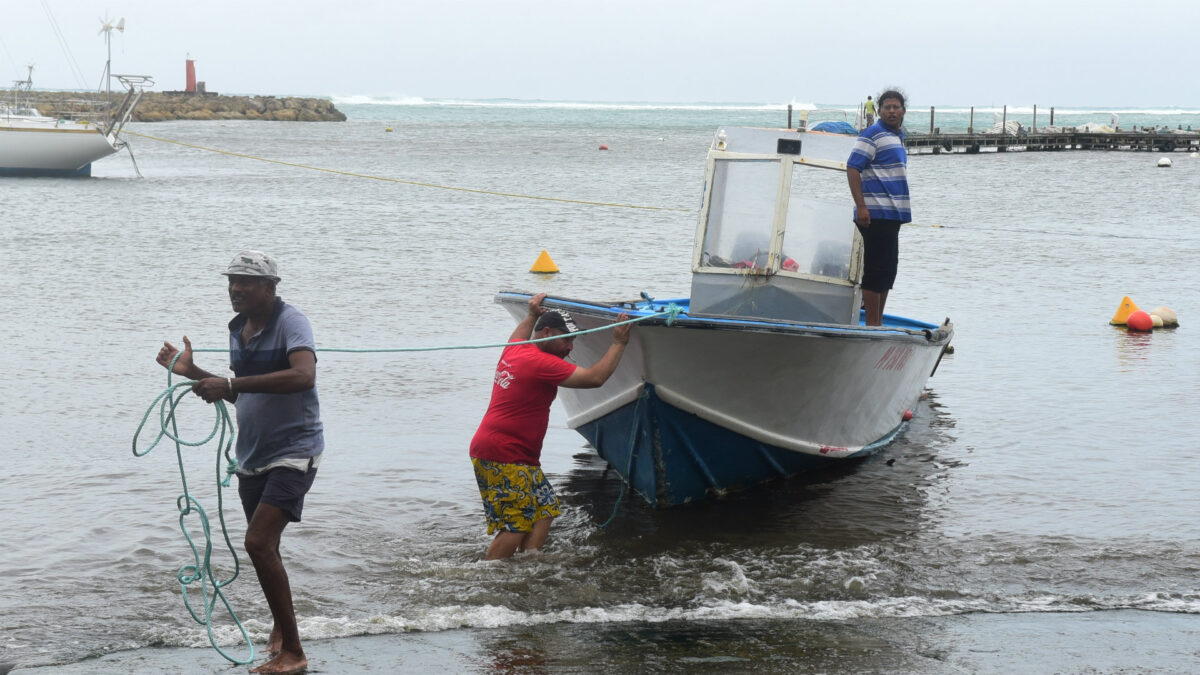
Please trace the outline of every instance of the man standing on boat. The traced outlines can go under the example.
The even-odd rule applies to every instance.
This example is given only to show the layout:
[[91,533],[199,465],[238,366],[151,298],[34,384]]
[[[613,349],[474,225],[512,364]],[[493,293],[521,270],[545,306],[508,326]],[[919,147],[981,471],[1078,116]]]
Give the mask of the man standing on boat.
[[[493,390],[488,409],[470,445],[470,455],[484,507],[489,534],[497,533],[486,553],[486,560],[509,558],[517,552],[539,550],[546,540],[552,520],[561,513],[557,497],[540,468],[540,455],[548,423],[550,407],[560,386],[572,388],[596,388],[604,384],[616,369],[630,336],[630,325],[613,328],[613,342],[598,362],[587,369],[564,361],[572,350],[576,326],[567,311],[544,309],[541,304],[546,294],[540,293],[530,298],[527,314],[514,330],[508,341],[515,342],[537,339],[564,336],[560,339],[528,344],[510,345],[504,349],[495,372]],[[628,318],[622,314],[618,321]]]
[[872,96],[869,95],[863,105],[863,110],[865,121],[865,126],[869,127],[874,123],[875,117],[875,103],[872,99]]
[[281,533],[289,522],[300,522],[305,495],[312,486],[324,447],[317,392],[315,345],[311,325],[303,313],[276,296],[276,284],[280,281],[276,260],[259,251],[249,250],[237,254],[224,273],[228,278],[228,293],[236,316],[230,322],[230,361],[234,377],[219,377],[194,365],[192,345],[185,335],[183,352],[166,342],[157,355],[157,362],[167,368],[176,354],[180,354],[172,372],[196,381],[191,390],[209,403],[224,400],[236,404],[237,419],[236,454],[238,463],[239,495],[249,523],[244,541],[275,622],[268,643],[269,661],[249,671],[253,673],[297,672],[308,664],[300,642],[290,584],[279,551]]
[[866,326],[880,326],[888,292],[893,287],[898,265],[898,235],[901,224],[911,222],[909,190],[906,172],[907,156],[903,141],[902,125],[907,103],[902,93],[896,90],[887,90],[878,98],[880,120],[861,132],[847,160],[847,179],[855,205],[854,220],[864,240],[864,269],[861,285],[866,315]]

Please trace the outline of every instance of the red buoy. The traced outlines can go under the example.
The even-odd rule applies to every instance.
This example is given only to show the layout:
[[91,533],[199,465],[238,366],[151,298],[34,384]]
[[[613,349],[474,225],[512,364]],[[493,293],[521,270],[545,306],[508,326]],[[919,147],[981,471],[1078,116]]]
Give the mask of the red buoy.
[[1138,310],[1131,313],[1126,320],[1126,325],[1129,330],[1135,331],[1147,332],[1153,330],[1153,319],[1148,313],[1142,310]]
[[902,416],[903,421],[910,421],[914,415],[913,411],[910,409],[904,412]]
[[607,150],[609,149],[607,145],[606,144],[602,144],[599,146],[599,150]]

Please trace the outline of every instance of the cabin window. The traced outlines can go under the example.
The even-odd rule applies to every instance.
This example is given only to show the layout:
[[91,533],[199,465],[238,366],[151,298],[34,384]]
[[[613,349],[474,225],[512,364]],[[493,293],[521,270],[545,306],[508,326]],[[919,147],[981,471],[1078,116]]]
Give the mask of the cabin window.
[[764,269],[769,266],[769,253],[777,193],[779,185],[780,165],[779,160],[718,160],[715,165],[709,213],[701,262],[704,266]]
[[[845,280],[850,279],[853,247],[856,228],[852,218],[853,207],[844,173],[800,165],[794,165],[783,246],[783,270],[802,274],[829,277]],[[836,194],[845,192],[845,200],[818,200],[812,196]]]

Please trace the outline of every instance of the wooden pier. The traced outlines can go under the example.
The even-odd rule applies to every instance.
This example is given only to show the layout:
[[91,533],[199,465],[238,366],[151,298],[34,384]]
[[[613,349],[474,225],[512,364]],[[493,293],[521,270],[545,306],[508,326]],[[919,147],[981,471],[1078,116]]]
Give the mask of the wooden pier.
[[906,149],[915,154],[933,154],[999,152],[1086,150],[1121,150],[1163,152],[1200,152],[1200,132],[1168,133],[1146,131],[1098,133],[1069,130],[1050,132],[1027,132],[1023,130],[1018,134],[942,133],[907,133],[904,138]]
[[[1038,130],[1038,105],[1033,106],[1031,127],[1025,127],[1008,119],[1008,106],[1004,105],[994,133],[974,133],[975,109],[972,105],[966,132],[941,133],[935,122],[935,107],[929,107],[929,132],[905,129],[904,144],[911,154],[978,154],[984,152],[1012,152],[1080,150],[1125,150],[1169,153],[1174,152],[1200,152],[1200,131],[1166,128],[1122,130],[1118,128],[1107,132],[1088,130],[1093,125],[1086,125],[1082,128],[1054,126],[1055,108],[1049,108],[1049,129]],[[787,107],[788,129],[793,128],[793,108],[790,103]],[[804,129],[808,124],[808,110],[801,113],[799,126]],[[1015,134],[1009,127],[1015,124]],[[1001,128],[1009,131],[1000,134]],[[1116,114],[1112,122],[1116,125]]]

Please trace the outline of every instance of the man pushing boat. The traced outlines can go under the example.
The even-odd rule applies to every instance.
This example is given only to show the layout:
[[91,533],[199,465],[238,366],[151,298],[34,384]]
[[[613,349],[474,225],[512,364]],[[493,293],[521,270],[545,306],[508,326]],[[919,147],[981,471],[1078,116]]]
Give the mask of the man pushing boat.
[[[486,413],[470,445],[470,454],[482,500],[489,534],[497,533],[486,553],[486,560],[509,558],[517,552],[539,550],[546,540],[553,517],[562,514],[556,494],[540,469],[540,456],[551,407],[559,386],[574,388],[594,388],[602,386],[615,371],[630,337],[630,324],[613,327],[613,343],[593,366],[586,368],[567,362],[578,328],[566,311],[542,308],[545,292],[529,299],[528,312],[512,333],[508,342],[523,342],[532,338],[562,337],[538,343],[510,345],[503,350],[495,374],[491,399]],[[617,321],[628,319],[623,313]]]

